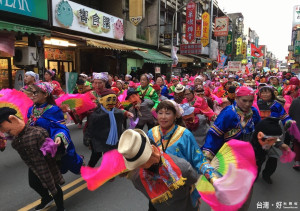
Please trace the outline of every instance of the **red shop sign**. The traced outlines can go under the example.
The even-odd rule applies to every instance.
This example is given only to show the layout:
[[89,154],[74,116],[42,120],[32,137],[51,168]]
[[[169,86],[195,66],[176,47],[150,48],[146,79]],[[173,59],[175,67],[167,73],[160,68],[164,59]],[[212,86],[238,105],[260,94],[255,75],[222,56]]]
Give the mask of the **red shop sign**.
[[201,38],[201,20],[196,20],[196,38]]
[[187,4],[186,11],[186,33],[185,38],[190,44],[195,38],[195,31],[196,19],[195,21],[196,13],[196,4],[192,1],[191,1]]

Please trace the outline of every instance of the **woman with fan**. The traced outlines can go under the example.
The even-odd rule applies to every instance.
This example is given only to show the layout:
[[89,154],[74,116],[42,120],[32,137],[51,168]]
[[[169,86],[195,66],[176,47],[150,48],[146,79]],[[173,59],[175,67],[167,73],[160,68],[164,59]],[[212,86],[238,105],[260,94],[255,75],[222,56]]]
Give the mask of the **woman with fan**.
[[62,111],[56,104],[52,95],[53,88],[50,83],[46,82],[42,82],[38,84],[30,85],[28,91],[32,92],[32,100],[35,104],[29,108],[27,116],[28,120],[27,124],[34,126],[38,126],[43,128],[47,130],[51,139],[55,140],[55,143],[60,145],[57,151],[56,157],[60,164],[60,169],[63,174],[69,170],[75,174],[80,174],[80,169],[83,163],[83,159],[76,153],[75,148],[70,136],[69,131],[65,124],[64,116]]
[[[182,115],[184,111],[178,104],[173,101],[167,100],[161,102],[158,106],[156,110],[157,114],[157,118],[159,125],[149,130],[147,134],[150,140],[154,140],[157,145],[157,147],[165,153],[177,156],[177,157],[182,158],[189,162],[194,169],[199,173],[197,174],[203,174],[206,179],[216,188],[215,181],[221,177],[226,180],[217,170],[208,163],[205,157],[202,153],[192,133],[186,128],[181,126],[182,122]],[[197,205],[199,195],[198,190],[195,189],[192,194],[193,202]],[[250,188],[248,187],[244,189],[245,192],[240,193],[241,198],[245,199]],[[234,201],[228,195],[228,199],[227,203],[230,204]],[[238,185],[235,187],[240,190]],[[248,175],[244,179],[248,179]],[[217,191],[222,190],[217,188]]]

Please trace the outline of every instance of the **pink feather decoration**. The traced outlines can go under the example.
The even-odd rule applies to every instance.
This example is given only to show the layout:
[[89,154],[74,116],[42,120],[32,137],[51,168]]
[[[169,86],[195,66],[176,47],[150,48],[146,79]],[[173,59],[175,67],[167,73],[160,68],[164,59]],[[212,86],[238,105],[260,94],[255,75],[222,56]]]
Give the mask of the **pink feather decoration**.
[[286,151],[283,151],[282,156],[281,154],[280,161],[283,163],[285,163],[293,161],[296,155],[295,152],[294,152],[290,150]]
[[28,119],[27,118],[28,109],[33,105],[33,101],[24,93],[20,91],[13,89],[4,89],[0,90],[0,107],[9,107],[14,109],[18,112],[17,113],[16,115],[20,118],[23,119],[25,123],[26,123]]
[[95,108],[96,106],[96,105],[89,96],[90,95],[84,94],[66,94],[62,96],[55,100],[56,104],[60,107],[63,105],[67,104],[70,108],[71,109],[75,109],[77,113],[77,114],[81,114]]
[[118,100],[121,102],[124,102],[126,100],[127,94],[127,90],[124,90],[123,93],[118,96]]
[[98,168],[85,167],[81,167],[81,174],[84,180],[86,180],[88,189],[92,191],[95,190],[108,181],[113,178],[122,173],[126,170],[126,168],[123,156],[115,149],[104,153],[102,161],[100,167]]
[[290,135],[294,136],[294,137],[300,144],[300,132],[297,126],[296,122],[293,122],[287,131],[291,134]]

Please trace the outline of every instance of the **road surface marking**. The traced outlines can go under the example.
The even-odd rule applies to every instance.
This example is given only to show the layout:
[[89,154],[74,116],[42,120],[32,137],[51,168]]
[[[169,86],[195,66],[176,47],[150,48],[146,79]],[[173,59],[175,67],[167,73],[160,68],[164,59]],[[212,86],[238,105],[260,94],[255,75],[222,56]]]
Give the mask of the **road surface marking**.
[[[81,191],[87,187],[87,183],[85,183],[80,186],[71,191],[66,194],[64,194],[64,200],[68,200],[67,199]],[[55,206],[55,203],[54,202],[47,208],[43,210],[46,211],[50,209]]]
[[[64,191],[74,186],[84,180],[83,179],[81,176],[80,178],[79,178],[68,184],[62,187],[63,192]],[[29,204],[26,206],[18,210],[19,211],[27,211],[31,209],[40,204],[40,198],[39,200],[35,200],[37,201],[30,203],[32,204]],[[70,193],[77,189],[77,188],[72,191]],[[66,197],[69,193],[64,196]],[[86,182],[84,185],[86,186]],[[83,185],[79,186],[80,187]]]

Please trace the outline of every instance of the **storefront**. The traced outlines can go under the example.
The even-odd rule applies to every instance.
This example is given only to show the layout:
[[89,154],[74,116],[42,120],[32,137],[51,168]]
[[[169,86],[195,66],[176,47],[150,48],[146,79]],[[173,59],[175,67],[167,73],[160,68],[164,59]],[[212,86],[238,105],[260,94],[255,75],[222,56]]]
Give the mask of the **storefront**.
[[[123,41],[124,34],[123,25],[123,19],[110,15],[92,8],[69,1],[52,0],[52,17],[53,27],[52,34],[55,34],[56,38],[64,41],[68,41],[71,46],[65,47],[53,47],[45,50],[46,60],[46,65],[48,68],[57,69],[60,74],[72,71],[79,73],[83,72],[90,75],[94,72],[98,72],[103,71],[111,73],[115,73],[119,70],[120,63],[119,52],[125,50],[125,51],[130,50],[126,45],[122,46],[117,46],[122,44],[105,41],[111,39],[119,42]],[[99,40],[94,37],[98,37],[105,40]]]
[[5,88],[20,88],[23,84],[24,74],[25,70],[32,70],[39,74],[44,64],[39,59],[44,57],[40,50],[44,47],[40,41],[44,36],[50,36],[50,31],[44,28],[38,27],[32,27],[39,22],[39,26],[48,26],[48,5],[47,0],[28,0],[26,1],[11,1],[9,4],[8,1],[0,1],[0,10],[1,14],[0,27],[0,89]]
[[149,73],[161,75],[165,75],[170,73],[171,65],[173,61],[172,58],[169,57],[155,50],[151,49],[145,49],[147,50],[146,52],[140,51],[134,51],[134,53],[140,57],[143,61],[144,63],[140,72],[139,71],[139,75],[143,73]]

